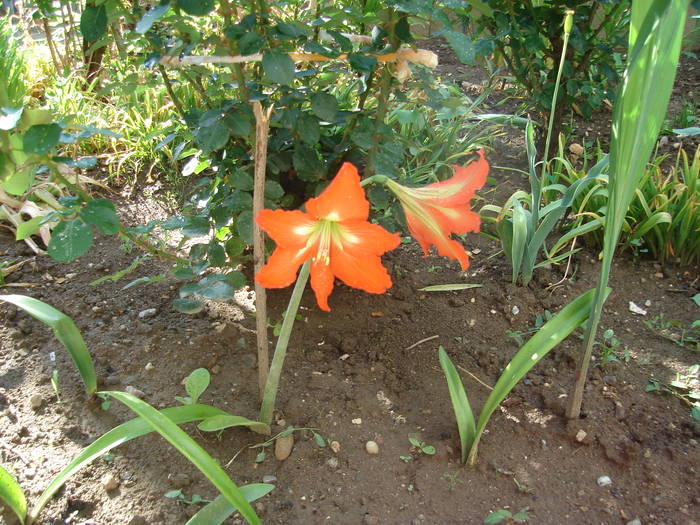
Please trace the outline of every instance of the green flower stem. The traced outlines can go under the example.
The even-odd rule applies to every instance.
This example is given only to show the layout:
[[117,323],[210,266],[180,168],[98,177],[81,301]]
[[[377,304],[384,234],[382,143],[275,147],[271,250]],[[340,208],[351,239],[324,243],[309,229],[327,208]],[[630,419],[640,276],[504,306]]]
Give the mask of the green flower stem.
[[555,117],[555,112],[561,78],[565,61],[569,38],[572,26],[574,11],[568,9],[565,13],[564,26],[564,36],[562,49],[559,66],[553,93],[549,120],[544,153],[544,157],[542,167],[542,177],[543,179],[547,163],[553,127]]
[[387,176],[383,175],[374,175],[364,179],[360,183],[360,187],[364,187],[370,184],[386,184],[388,180],[389,180]]
[[263,398],[260,413],[260,421],[271,426],[273,412],[281,374],[291,333],[300,303],[309,276],[310,260],[307,260],[302,266],[292,293],[283,321],[265,386]]

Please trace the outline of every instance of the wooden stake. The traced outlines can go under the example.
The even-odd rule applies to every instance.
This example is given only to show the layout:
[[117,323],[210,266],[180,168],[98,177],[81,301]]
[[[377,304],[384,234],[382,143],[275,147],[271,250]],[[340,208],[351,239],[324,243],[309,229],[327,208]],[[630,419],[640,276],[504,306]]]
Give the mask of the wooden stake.
[[[256,122],[256,129],[254,171],[253,215],[255,218],[264,205],[264,196],[269,124],[272,106],[263,111],[261,103],[255,100],[252,104]],[[256,282],[255,286],[256,302],[256,335],[258,355],[259,390],[260,398],[263,398],[269,367],[269,355],[267,333],[267,321],[266,292],[264,287]],[[257,274],[265,263],[264,242],[264,233],[254,220],[253,223],[254,272]]]

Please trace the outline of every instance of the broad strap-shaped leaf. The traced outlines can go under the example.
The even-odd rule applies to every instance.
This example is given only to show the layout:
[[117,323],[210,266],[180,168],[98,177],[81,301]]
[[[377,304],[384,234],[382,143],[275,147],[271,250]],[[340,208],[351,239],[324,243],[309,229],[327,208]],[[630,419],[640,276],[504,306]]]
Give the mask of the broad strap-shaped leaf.
[[[83,468],[112,449],[126,442],[154,431],[153,427],[142,418],[137,417],[120,425],[104,434],[84,449],[54,478],[38,499],[31,512],[28,523],[37,517],[46,504],[67,480]],[[222,410],[206,405],[194,404],[163,409],[160,413],[177,425],[225,414]]]
[[439,346],[439,361],[445,375],[459,433],[461,450],[461,459],[462,463],[466,462],[468,452],[476,436],[475,423],[475,419],[466,394],[463,384],[455,367],[443,347]]
[[248,427],[252,430],[258,433],[269,435],[270,431],[269,425],[256,421],[251,420],[244,417],[226,414],[218,415],[203,420],[198,426],[199,430],[210,432],[215,432],[230,428],[243,426]]
[[127,406],[149,424],[156,431],[203,473],[231,504],[236,506],[243,518],[252,525],[259,525],[261,522],[254,510],[243,496],[238,488],[219,464],[198,444],[169,418],[148,404],[132,395],[123,392],[113,391],[103,392],[113,397]]
[[92,359],[78,328],[70,317],[49,305],[35,298],[19,295],[0,295],[0,301],[8,302],[20,308],[33,317],[53,329],[55,335],[68,351],[80,374],[88,394],[94,393],[97,387],[96,374]]
[[20,520],[20,522],[24,522],[27,510],[27,504],[25,496],[20,486],[11,474],[0,465],[0,500],[15,513]]
[[[191,519],[187,521],[186,525],[220,525],[234,512],[238,509],[230,504],[228,500],[223,496],[219,495],[194,515]],[[240,487],[241,492],[248,502],[254,501],[266,495],[274,489],[274,485],[270,484],[259,483],[247,485]]]
[[551,319],[544,324],[516,354],[508,364],[496,383],[479,415],[474,441],[469,452],[469,461],[472,465],[475,460],[479,441],[486,425],[492,414],[519,381],[550,351],[567,337],[589,317],[593,306],[595,291],[589,290],[568,304]]

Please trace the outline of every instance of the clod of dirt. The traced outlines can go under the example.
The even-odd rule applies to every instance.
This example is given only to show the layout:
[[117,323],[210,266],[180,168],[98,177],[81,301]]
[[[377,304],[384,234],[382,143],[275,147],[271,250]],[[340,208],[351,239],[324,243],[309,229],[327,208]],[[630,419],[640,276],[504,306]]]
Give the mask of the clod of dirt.
[[40,394],[36,394],[30,397],[30,405],[33,410],[37,410],[41,407],[43,403],[43,399],[41,395]]
[[275,443],[275,456],[277,460],[282,461],[286,460],[289,456],[293,448],[294,442],[294,438],[292,434],[278,438]]
[[144,392],[130,385],[125,388],[125,392],[134,396],[138,398],[142,398],[145,395]]
[[365,447],[368,454],[370,454],[375,455],[379,453],[379,448],[378,444],[374,441],[369,441],[368,440]]
[[100,482],[105,491],[110,492],[116,490],[119,486],[119,481],[113,474],[109,473],[103,476]]

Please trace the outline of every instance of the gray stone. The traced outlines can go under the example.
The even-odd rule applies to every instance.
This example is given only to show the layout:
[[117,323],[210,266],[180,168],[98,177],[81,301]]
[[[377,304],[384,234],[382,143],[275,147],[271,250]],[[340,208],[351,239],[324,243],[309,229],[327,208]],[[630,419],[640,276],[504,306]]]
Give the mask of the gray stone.
[[138,317],[141,319],[149,318],[155,316],[157,312],[156,308],[149,308],[143,310],[139,312]]

